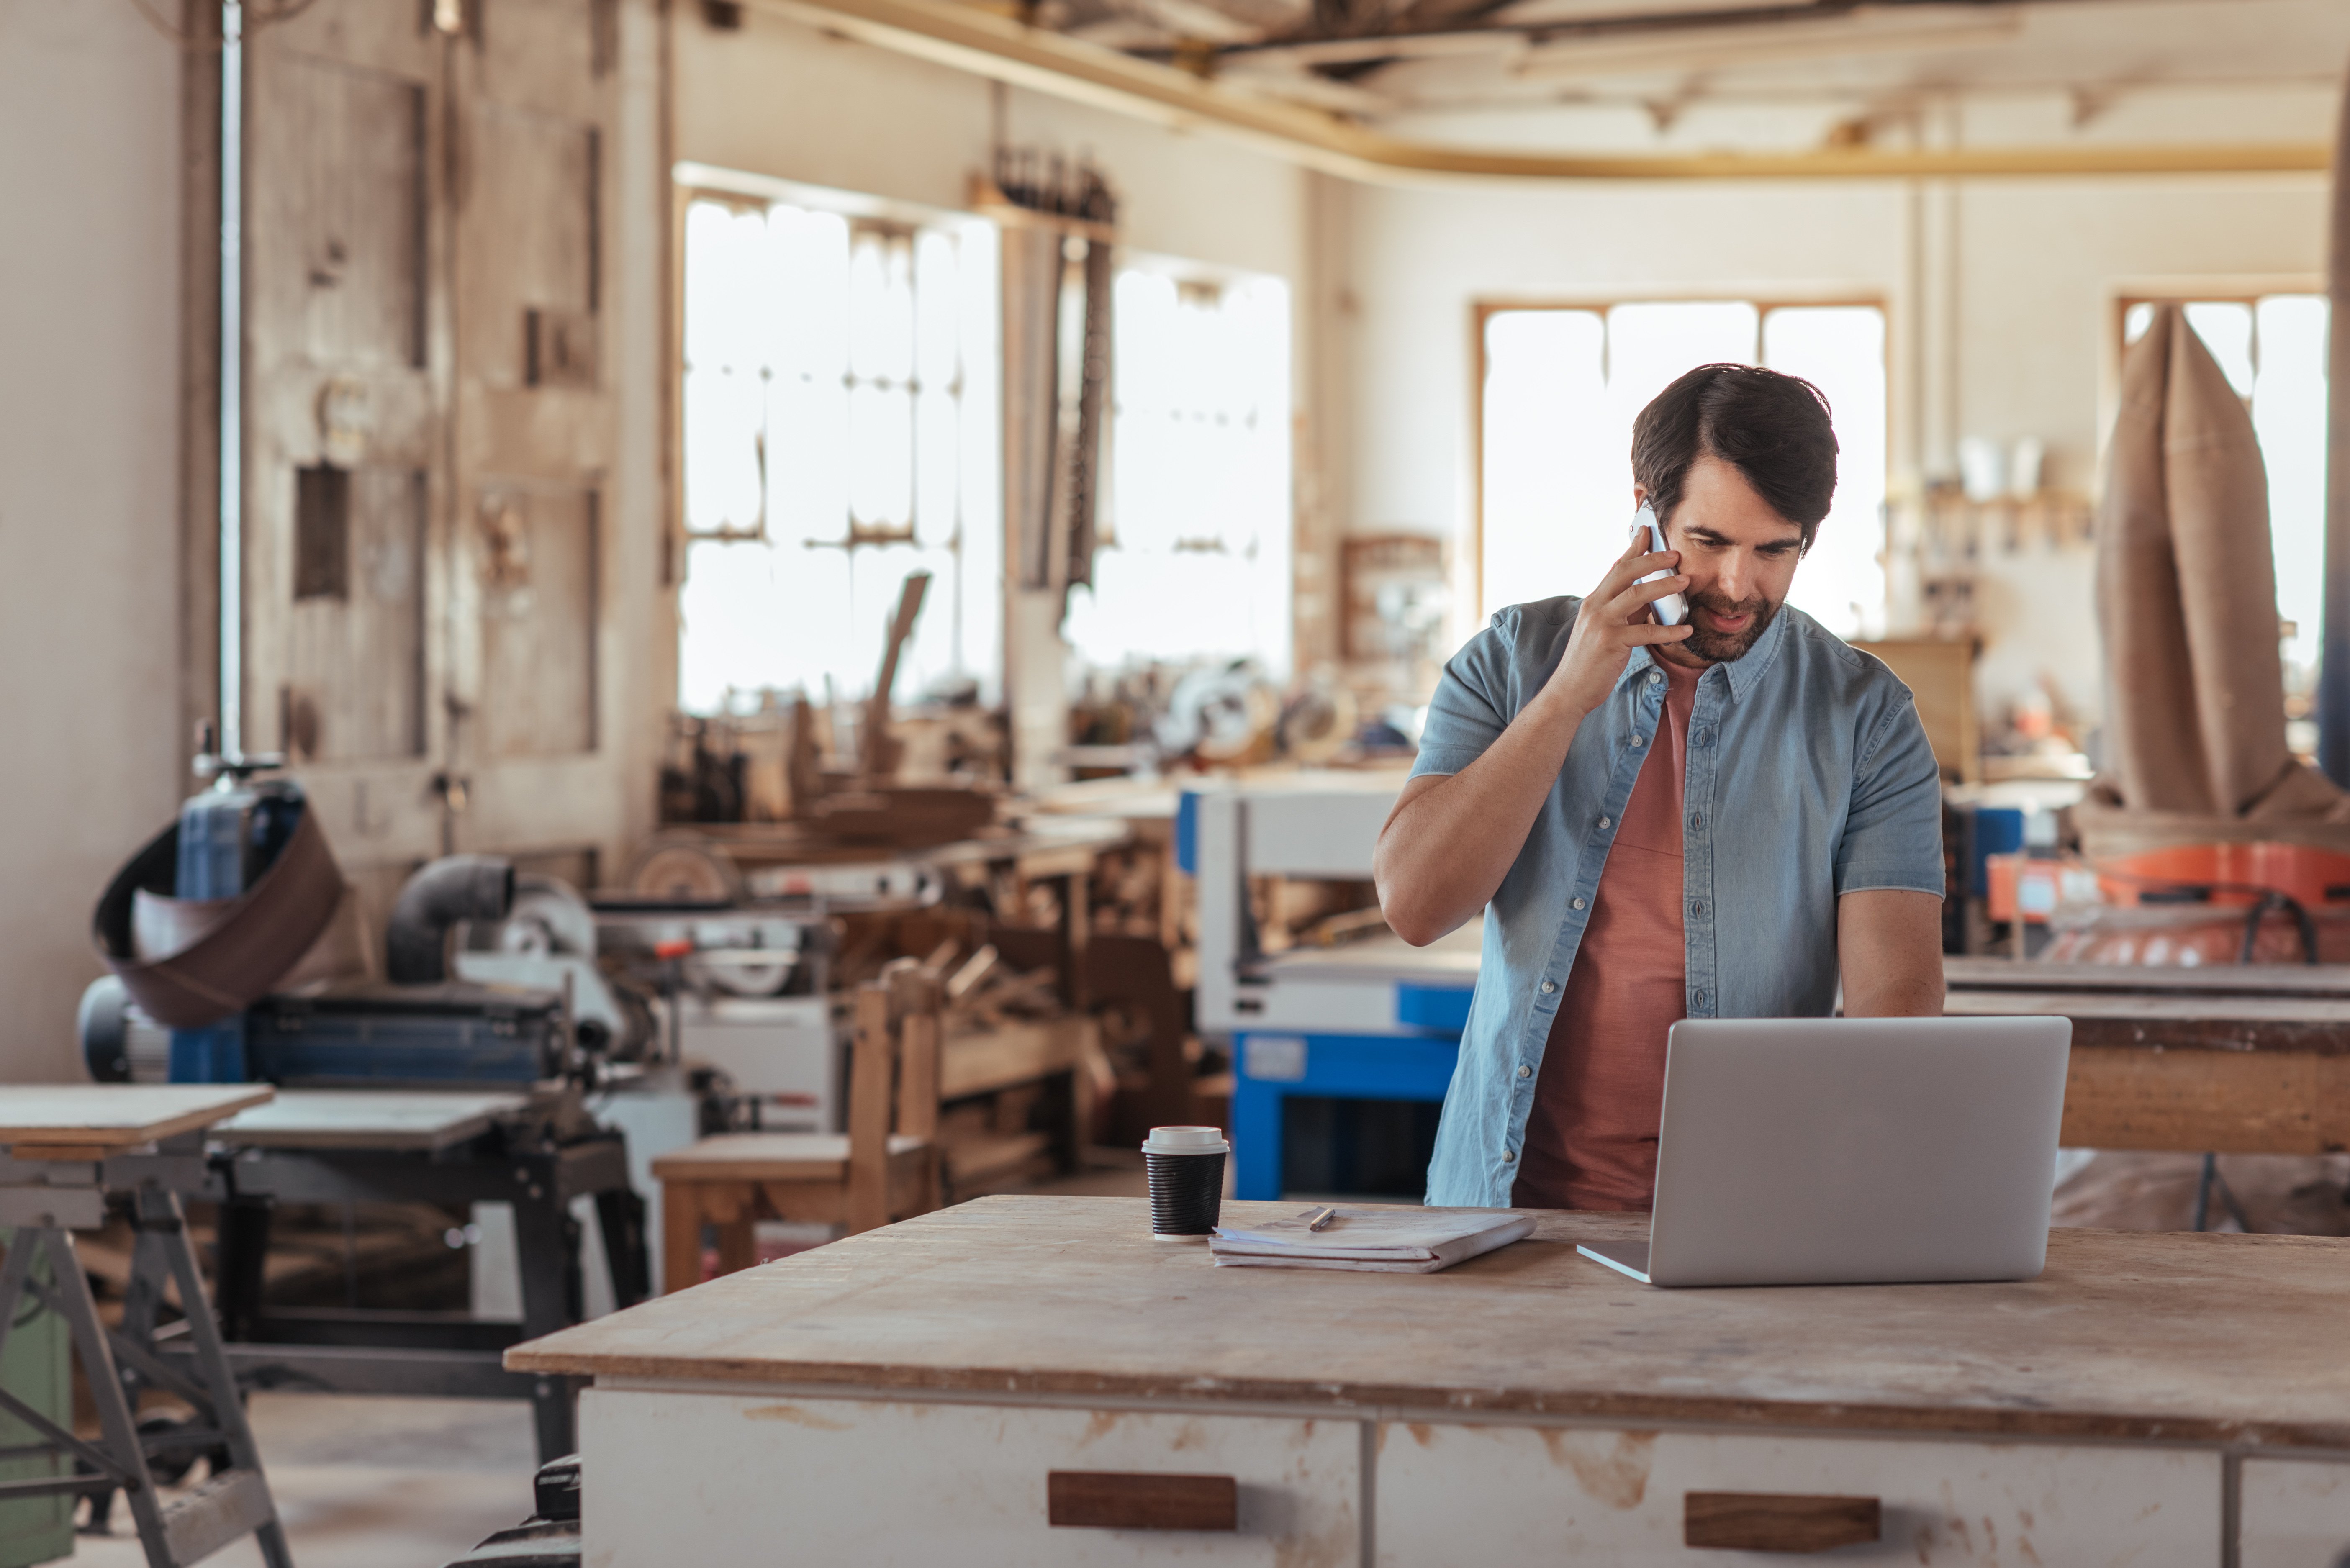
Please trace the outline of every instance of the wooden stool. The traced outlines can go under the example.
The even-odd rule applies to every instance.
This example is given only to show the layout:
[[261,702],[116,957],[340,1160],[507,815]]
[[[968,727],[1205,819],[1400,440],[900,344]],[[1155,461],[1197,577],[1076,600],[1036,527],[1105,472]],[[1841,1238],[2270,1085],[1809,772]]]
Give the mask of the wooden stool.
[[935,1135],[938,1124],[941,987],[937,977],[904,960],[858,991],[854,1014],[847,1135],[743,1133],[714,1135],[654,1160],[651,1170],[663,1189],[663,1287],[668,1293],[701,1282],[702,1226],[712,1225],[717,1236],[720,1275],[750,1267],[755,1261],[754,1228],[758,1220],[845,1225],[852,1235],[940,1207],[940,1173]]

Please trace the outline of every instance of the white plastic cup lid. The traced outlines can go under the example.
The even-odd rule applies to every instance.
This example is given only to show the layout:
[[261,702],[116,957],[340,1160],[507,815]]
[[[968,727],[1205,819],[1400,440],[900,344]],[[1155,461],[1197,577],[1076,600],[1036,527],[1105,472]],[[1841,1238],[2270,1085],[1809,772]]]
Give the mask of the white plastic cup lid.
[[1220,1127],[1197,1126],[1154,1127],[1141,1147],[1144,1152],[1151,1154],[1211,1154],[1230,1152]]

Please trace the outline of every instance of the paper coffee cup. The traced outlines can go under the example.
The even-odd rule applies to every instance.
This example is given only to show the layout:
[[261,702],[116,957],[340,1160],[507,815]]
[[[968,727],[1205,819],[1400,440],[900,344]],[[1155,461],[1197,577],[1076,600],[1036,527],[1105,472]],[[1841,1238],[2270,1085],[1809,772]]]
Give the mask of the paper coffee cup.
[[1140,1148],[1145,1153],[1153,1233],[1159,1236],[1204,1236],[1213,1231],[1219,1218],[1225,1164],[1230,1147],[1220,1128],[1210,1127],[1155,1127]]

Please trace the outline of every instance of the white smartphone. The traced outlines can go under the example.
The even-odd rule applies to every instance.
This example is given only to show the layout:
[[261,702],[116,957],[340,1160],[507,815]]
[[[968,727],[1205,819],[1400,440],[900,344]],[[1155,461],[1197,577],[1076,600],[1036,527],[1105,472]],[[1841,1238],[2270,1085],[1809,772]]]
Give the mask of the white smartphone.
[[[1645,534],[1648,550],[1659,554],[1668,549],[1652,505],[1644,502],[1638,509],[1632,525],[1632,535],[1637,540]],[[1669,626],[1680,624],[1688,615],[1684,596],[1675,593],[1653,601],[1651,606],[1657,623]],[[1673,574],[1659,570],[1636,580],[1640,583],[1654,581]]]

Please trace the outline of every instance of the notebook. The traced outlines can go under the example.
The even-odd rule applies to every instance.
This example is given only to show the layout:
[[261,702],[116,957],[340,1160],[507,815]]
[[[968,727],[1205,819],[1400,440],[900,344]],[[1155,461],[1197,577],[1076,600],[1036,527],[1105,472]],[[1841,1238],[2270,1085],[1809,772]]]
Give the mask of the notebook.
[[1373,1209],[1339,1207],[1332,1222],[1321,1231],[1308,1231],[1307,1222],[1319,1208],[1302,1209],[1296,1215],[1247,1229],[1219,1227],[1213,1232],[1210,1250],[1217,1266],[1289,1267],[1378,1272],[1432,1272],[1520,1240],[1534,1231],[1534,1216],[1510,1210],[1471,1209]]

